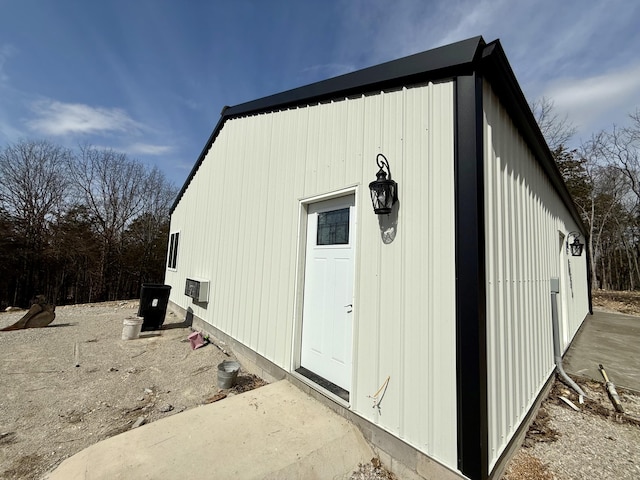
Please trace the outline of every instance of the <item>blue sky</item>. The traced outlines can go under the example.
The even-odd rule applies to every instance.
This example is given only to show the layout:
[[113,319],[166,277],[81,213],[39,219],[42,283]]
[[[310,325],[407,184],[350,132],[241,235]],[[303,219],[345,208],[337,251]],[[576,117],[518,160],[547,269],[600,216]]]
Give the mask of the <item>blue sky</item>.
[[545,96],[553,100],[559,114],[566,114],[578,129],[574,144],[587,139],[596,131],[628,123],[628,115],[640,107],[640,3],[636,0],[545,0],[527,1],[505,0],[188,0],[0,0],[0,148],[22,139],[47,139],[70,148],[85,143],[119,150],[150,165],[158,165],[177,186],[181,186],[219,118],[223,105],[233,105],[478,35],[490,42],[499,37],[523,90],[530,101]]

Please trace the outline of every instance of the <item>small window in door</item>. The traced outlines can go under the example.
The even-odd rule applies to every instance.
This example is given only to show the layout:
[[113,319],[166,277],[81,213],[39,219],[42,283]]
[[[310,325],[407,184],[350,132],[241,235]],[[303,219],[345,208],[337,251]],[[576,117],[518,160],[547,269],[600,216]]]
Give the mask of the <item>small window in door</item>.
[[349,243],[349,207],[342,209],[325,212],[318,213],[317,240],[317,245],[337,245]]

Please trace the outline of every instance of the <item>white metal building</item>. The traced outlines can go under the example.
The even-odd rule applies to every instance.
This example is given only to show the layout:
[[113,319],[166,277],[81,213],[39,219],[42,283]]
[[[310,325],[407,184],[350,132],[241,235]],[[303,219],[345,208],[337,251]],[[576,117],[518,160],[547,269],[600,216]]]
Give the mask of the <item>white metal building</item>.
[[[170,307],[194,317],[194,326],[225,338],[271,376],[289,378],[356,422],[370,441],[417,472],[436,471],[477,479],[496,476],[509,447],[554,373],[550,280],[560,278],[561,342],[565,351],[590,309],[586,257],[570,255],[567,243],[585,230],[498,41],[487,44],[478,37],[225,109],[172,208],[170,246],[166,283],[172,286]],[[389,215],[374,214],[368,184],[375,179],[377,154],[387,157],[399,197]]]

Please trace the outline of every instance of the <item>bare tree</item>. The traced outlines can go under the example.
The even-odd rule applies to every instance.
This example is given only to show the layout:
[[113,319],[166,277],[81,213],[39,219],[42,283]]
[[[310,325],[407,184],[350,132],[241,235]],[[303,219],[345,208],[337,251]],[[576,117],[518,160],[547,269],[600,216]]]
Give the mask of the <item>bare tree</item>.
[[598,278],[606,278],[602,275],[597,275],[598,265],[602,265],[606,256],[606,247],[612,245],[612,240],[620,229],[619,220],[626,211],[624,200],[627,196],[628,190],[624,179],[619,170],[609,163],[601,155],[601,143],[603,139],[603,134],[593,135],[591,140],[581,146],[579,154],[582,169],[583,187],[577,189],[572,181],[567,182],[576,204],[580,210],[584,221],[589,231],[589,246],[588,250],[591,270],[592,288],[597,288],[603,285],[598,283]]
[[96,301],[120,298],[131,298],[139,293],[139,282],[162,282],[167,244],[170,205],[175,197],[176,189],[157,168],[150,168],[118,151],[83,146],[75,153],[46,141],[22,141],[0,150],[0,304],[26,306],[29,299],[37,293],[43,293],[56,302]]
[[129,226],[126,232],[126,254],[123,262],[130,272],[129,279],[137,279],[137,284],[130,287],[137,289],[141,283],[163,281],[169,225],[169,210],[177,192],[176,188],[169,182],[160,170],[153,168],[148,173],[145,184],[144,212]]
[[556,111],[554,101],[546,97],[543,97],[532,102],[530,107],[541,131],[550,149],[554,154],[566,147],[569,141],[576,133],[576,128],[569,120],[567,115],[562,116]]
[[611,131],[605,131],[593,136],[591,143],[591,152],[597,157],[601,165],[606,165],[608,178],[617,177],[616,185],[606,184],[600,199],[600,209],[603,209],[606,201],[601,200],[609,198],[616,192],[617,198],[611,214],[612,221],[604,225],[600,235],[599,265],[601,269],[600,277],[603,288],[611,286],[614,278],[617,278],[615,288],[626,288],[635,289],[640,283],[639,241],[640,221],[640,114],[637,110],[630,117],[634,123],[625,127],[612,126]]
[[98,298],[113,299],[121,295],[128,296],[139,290],[139,281],[161,281],[163,272],[167,238],[168,212],[176,192],[175,187],[167,181],[163,173],[155,167],[150,169],[137,160],[129,159],[126,154],[107,149],[99,149],[89,146],[83,146],[71,164],[71,172],[77,196],[76,203],[85,206],[91,218],[101,243],[102,270],[99,275],[102,285],[98,285]]
[[143,165],[138,162],[130,160],[125,154],[109,149],[100,149],[89,146],[81,146],[79,155],[75,157],[70,166],[70,172],[77,193],[92,213],[97,224],[98,232],[108,241],[116,240],[130,222],[143,211],[144,203],[145,169]]
[[600,155],[611,164],[616,166],[624,176],[629,187],[640,203],[640,132],[632,127],[620,128],[614,125],[611,132],[601,134],[601,138],[598,144]]
[[82,146],[79,153],[70,164],[70,174],[73,179],[78,203],[85,205],[95,223],[95,228],[101,239],[102,269],[100,276],[103,280],[103,285],[99,289],[105,299],[114,299],[118,294],[118,289],[121,278],[120,264],[123,235],[129,224],[144,211],[147,178],[145,167],[139,162],[131,160],[124,154],[108,149],[100,149],[89,146]]
[[[69,181],[64,169],[71,155],[69,151],[46,141],[23,140],[15,144],[6,146],[0,153],[0,202],[13,224],[15,231],[23,246],[20,255],[22,262],[22,269],[14,294],[14,303],[24,303],[36,293],[34,288],[43,289],[43,253],[48,241],[47,234],[50,225],[63,209],[65,198],[69,185]],[[49,293],[43,290],[39,293]]]

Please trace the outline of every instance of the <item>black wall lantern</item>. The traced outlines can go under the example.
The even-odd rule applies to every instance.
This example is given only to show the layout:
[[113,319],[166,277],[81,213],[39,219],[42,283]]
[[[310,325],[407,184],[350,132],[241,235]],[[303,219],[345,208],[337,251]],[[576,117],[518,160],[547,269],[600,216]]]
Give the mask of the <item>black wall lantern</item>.
[[[383,154],[378,154],[376,158],[376,162],[379,167],[379,170],[376,175],[377,179],[369,184],[374,212],[379,215],[391,213],[393,205],[397,200],[397,183],[391,179],[390,167],[386,158]],[[383,170],[386,168],[389,178],[387,178],[387,173]]]
[[[569,232],[567,239],[567,253],[570,249],[572,256],[581,256],[583,250],[584,244],[579,242],[580,234],[576,232]],[[574,237],[574,241],[571,243],[569,243],[569,240],[572,235]]]

